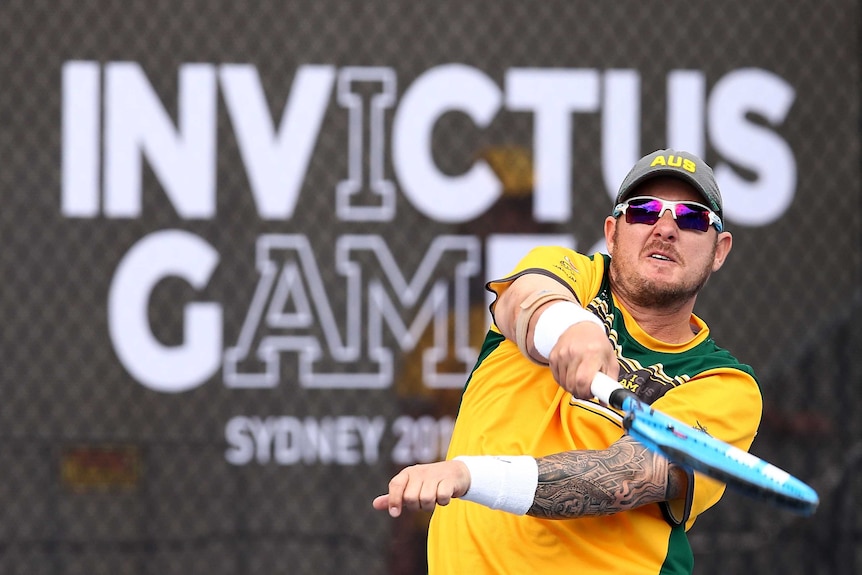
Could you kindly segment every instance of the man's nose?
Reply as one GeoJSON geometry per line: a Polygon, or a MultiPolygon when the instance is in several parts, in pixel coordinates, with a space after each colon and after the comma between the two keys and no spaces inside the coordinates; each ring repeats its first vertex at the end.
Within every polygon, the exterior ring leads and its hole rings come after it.
{"type": "Polygon", "coordinates": [[[663,235],[675,235],[678,231],[678,227],[673,214],[670,209],[665,209],[654,226],[655,231],[663,235]]]}

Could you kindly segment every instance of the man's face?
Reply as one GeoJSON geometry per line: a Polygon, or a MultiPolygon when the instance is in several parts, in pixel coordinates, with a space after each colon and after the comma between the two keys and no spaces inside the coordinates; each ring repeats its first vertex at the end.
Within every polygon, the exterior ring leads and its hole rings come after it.
{"type": "MultiPolygon", "coordinates": [[[[611,280],[614,291],[633,304],[648,307],[674,307],[692,301],[712,273],[720,268],[730,250],[732,241],[729,232],[718,233],[713,225],[705,232],[679,228],[671,212],[667,209],[655,224],[628,223],[624,215],[617,218],[609,217],[604,224],[608,250],[611,256],[611,280]]],[[[667,200],[682,200],[703,203],[703,198],[688,184],[676,178],[662,177],[648,180],[627,197],[651,196],[667,200]]]]}

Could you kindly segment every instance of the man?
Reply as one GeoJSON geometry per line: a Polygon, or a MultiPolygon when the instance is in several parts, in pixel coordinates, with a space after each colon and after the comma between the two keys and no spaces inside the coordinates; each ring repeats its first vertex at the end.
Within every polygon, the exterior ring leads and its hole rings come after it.
{"type": "Polygon", "coordinates": [[[724,485],[669,463],[623,433],[620,415],[591,398],[590,384],[597,371],[609,374],[658,410],[747,451],[760,422],[762,399],[752,370],[713,342],[706,324],[692,312],[697,296],[711,274],[721,268],[732,247],[732,236],[723,228],[721,197],[711,169],[699,157],[683,152],[661,149],[640,159],[622,182],[612,215],[605,219],[604,230],[609,255],[585,256],[564,248],[538,248],[527,255],[509,277],[488,283],[497,298],[492,308],[494,321],[464,392],[446,462],[408,467],[391,480],[388,494],[376,498],[372,505],[397,517],[404,508],[434,510],[428,538],[429,573],[578,573],[663,574],[692,573],[693,556],[685,534],[699,514],[720,500],[724,485]]]}

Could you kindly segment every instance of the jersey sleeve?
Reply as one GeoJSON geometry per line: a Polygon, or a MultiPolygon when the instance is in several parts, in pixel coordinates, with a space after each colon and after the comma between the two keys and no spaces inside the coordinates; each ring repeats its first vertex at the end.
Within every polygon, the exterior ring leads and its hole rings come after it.
{"type": "MultiPolygon", "coordinates": [[[[749,450],[759,427],[762,410],[762,398],[758,384],[752,376],[741,370],[730,368],[722,368],[704,372],[666,394],[651,405],[658,410],[714,437],[745,451],[749,450]]],[[[692,526],[697,516],[715,504],[724,493],[725,484],[694,472],[694,484],[685,502],[670,502],[667,510],[675,522],[686,519],[686,530],[692,526]]]]}
{"type": "Polygon", "coordinates": [[[513,281],[522,275],[533,273],[542,274],[555,279],[568,288],[582,305],[591,300],[599,291],[604,273],[604,261],[600,255],[587,256],[566,248],[557,246],[545,246],[535,248],[528,253],[506,277],[490,281],[485,287],[496,295],[495,300],[491,307],[492,314],[497,300],[513,281]]]}

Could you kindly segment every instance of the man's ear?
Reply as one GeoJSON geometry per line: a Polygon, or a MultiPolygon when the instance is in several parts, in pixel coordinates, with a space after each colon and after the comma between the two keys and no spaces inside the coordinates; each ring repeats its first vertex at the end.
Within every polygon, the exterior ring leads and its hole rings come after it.
{"type": "Polygon", "coordinates": [[[732,247],[732,236],[730,232],[724,231],[719,233],[717,240],[713,266],[712,265],[713,272],[718,271],[723,265],[732,247]]]}
{"type": "Polygon", "coordinates": [[[608,255],[613,255],[614,241],[617,222],[617,218],[608,215],[604,223],[604,232],[608,255]]]}

